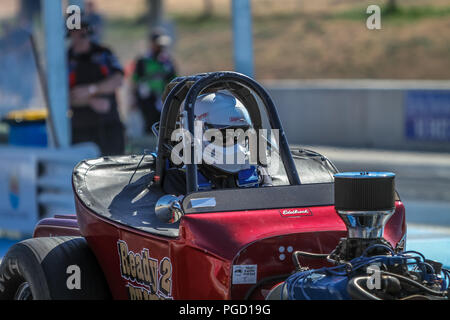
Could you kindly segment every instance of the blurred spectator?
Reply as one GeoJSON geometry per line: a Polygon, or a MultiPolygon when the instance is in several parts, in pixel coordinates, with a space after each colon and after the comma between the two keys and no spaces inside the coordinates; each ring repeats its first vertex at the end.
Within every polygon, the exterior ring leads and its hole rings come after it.
{"type": "Polygon", "coordinates": [[[96,143],[100,148],[103,155],[118,155],[124,153],[124,129],[119,116],[116,95],[116,90],[121,86],[123,79],[123,71],[117,59],[110,50],[95,43],[90,40],[90,27],[84,20],[80,30],[71,30],[69,34],[71,45],[68,54],[69,66],[70,99],[72,115],[72,143],[77,143],[90,141],[96,143]]]}
{"type": "MultiPolygon", "coordinates": [[[[0,69],[2,72],[0,75],[0,96],[2,96],[2,100],[0,104],[5,104],[5,97],[8,96],[10,97],[15,96],[15,101],[12,106],[20,109],[29,107],[35,93],[36,77],[37,72],[30,38],[31,34],[29,28],[29,24],[22,16],[18,20],[11,23],[2,23],[2,28],[4,33],[0,36],[0,69]]],[[[9,100],[6,104],[12,103],[9,100]]]]}
{"type": "Polygon", "coordinates": [[[134,106],[141,110],[145,123],[145,132],[150,134],[152,125],[160,120],[160,115],[162,107],[161,97],[165,87],[172,79],[176,77],[176,71],[175,66],[168,52],[167,48],[172,40],[159,29],[150,35],[148,53],[141,57],[137,58],[135,65],[135,69],[132,78],[132,88],[134,95],[134,106]]]}
{"type": "Polygon", "coordinates": [[[103,29],[103,19],[102,15],[98,13],[95,5],[94,1],[87,1],[85,4],[84,15],[84,19],[89,25],[92,31],[91,37],[91,41],[96,43],[100,43],[102,39],[103,29]]]}
{"type": "Polygon", "coordinates": [[[32,22],[33,18],[34,18],[40,14],[41,8],[41,1],[31,0],[20,0],[20,8],[19,15],[21,19],[24,19],[30,23],[32,22]]]}

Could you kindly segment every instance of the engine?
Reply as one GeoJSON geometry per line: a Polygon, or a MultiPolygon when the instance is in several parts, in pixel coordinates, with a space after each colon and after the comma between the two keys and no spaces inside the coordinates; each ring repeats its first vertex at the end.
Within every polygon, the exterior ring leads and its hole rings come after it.
{"type": "Polygon", "coordinates": [[[427,259],[421,253],[413,251],[405,251],[401,248],[394,249],[383,237],[384,226],[395,210],[395,177],[394,173],[370,172],[342,173],[335,175],[335,205],[337,213],[343,220],[349,233],[330,254],[319,254],[297,251],[292,254],[296,271],[283,282],[272,288],[266,299],[311,300],[341,300],[353,299],[376,300],[449,299],[448,289],[450,281],[450,271],[444,268],[441,263],[427,259]],[[301,261],[305,257],[326,259],[332,266],[318,269],[311,269],[302,266],[301,261]]]}

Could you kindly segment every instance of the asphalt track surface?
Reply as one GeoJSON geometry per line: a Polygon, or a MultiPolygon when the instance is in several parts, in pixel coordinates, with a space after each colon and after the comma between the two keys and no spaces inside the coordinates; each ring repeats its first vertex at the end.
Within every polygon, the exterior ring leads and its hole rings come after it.
{"type": "MultiPolygon", "coordinates": [[[[450,266],[450,153],[435,153],[358,149],[308,146],[307,148],[317,151],[328,157],[337,166],[340,171],[390,171],[396,173],[396,187],[406,208],[407,223],[408,227],[407,234],[407,249],[421,252],[428,258],[442,262],[448,269],[450,266]]],[[[0,239],[0,259],[17,240],[0,239]]]]}

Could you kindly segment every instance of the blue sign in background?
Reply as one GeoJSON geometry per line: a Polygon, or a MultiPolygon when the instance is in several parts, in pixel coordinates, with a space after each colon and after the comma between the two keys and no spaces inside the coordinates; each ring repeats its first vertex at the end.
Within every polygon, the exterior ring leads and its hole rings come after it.
{"type": "Polygon", "coordinates": [[[410,140],[433,141],[440,141],[445,142],[450,141],[450,90],[414,90],[406,92],[405,103],[405,131],[406,137],[410,140]]]}

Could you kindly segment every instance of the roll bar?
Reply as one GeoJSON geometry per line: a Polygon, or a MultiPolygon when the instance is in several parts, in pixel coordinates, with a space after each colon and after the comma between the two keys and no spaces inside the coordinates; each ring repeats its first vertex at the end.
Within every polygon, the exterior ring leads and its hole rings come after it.
{"type": "MultiPolygon", "coordinates": [[[[175,128],[176,124],[177,116],[180,110],[181,103],[185,100],[183,108],[187,113],[187,122],[189,132],[194,133],[194,109],[196,100],[199,95],[206,92],[211,92],[224,89],[229,90],[249,108],[249,112],[256,129],[261,128],[262,124],[261,117],[257,103],[250,90],[254,92],[262,101],[271,127],[279,130],[280,148],[280,154],[290,185],[297,185],[301,184],[279,116],[272,100],[266,90],[254,80],[242,74],[228,71],[224,71],[194,75],[194,76],[177,78],[167,85],[163,98],[164,103],[161,115],[158,138],[158,156],[156,162],[156,174],[159,178],[155,183],[161,183],[164,176],[165,161],[170,155],[170,148],[168,148],[171,134],[175,128]]],[[[191,143],[191,163],[186,165],[186,181],[187,193],[198,192],[197,169],[194,159],[194,145],[191,143]]]]}

